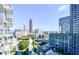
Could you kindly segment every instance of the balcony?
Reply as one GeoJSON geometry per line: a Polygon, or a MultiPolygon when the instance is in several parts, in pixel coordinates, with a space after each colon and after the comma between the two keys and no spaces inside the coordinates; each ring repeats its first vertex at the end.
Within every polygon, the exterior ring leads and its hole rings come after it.
{"type": "Polygon", "coordinates": [[[3,30],[4,29],[0,28],[0,38],[4,37],[3,36],[3,30]]]}
{"type": "Polygon", "coordinates": [[[8,27],[6,26],[11,27],[12,27],[13,24],[11,20],[11,22],[5,21],[4,23],[4,27],[8,27]]]}
{"type": "Polygon", "coordinates": [[[4,46],[0,46],[0,53],[4,54],[3,53],[4,49],[4,46]]]}
{"type": "Polygon", "coordinates": [[[1,3],[0,6],[0,12],[3,12],[3,8],[1,3]]]}
{"type": "Polygon", "coordinates": [[[4,25],[3,24],[3,19],[4,18],[0,17],[0,26],[4,25]]]}
{"type": "Polygon", "coordinates": [[[0,52],[4,52],[3,51],[4,39],[0,39],[0,52]]]}
{"type": "Polygon", "coordinates": [[[6,19],[7,23],[12,23],[12,19],[10,18],[8,18],[6,19]]]}
{"type": "Polygon", "coordinates": [[[13,10],[12,10],[10,5],[6,4],[0,4],[0,12],[6,13],[13,14],[13,10]]]}
{"type": "Polygon", "coordinates": [[[6,31],[5,34],[6,38],[7,37],[13,36],[13,32],[11,31],[6,31]]]}
{"type": "Polygon", "coordinates": [[[8,28],[9,27],[12,27],[13,25],[13,23],[7,23],[8,28]]]}

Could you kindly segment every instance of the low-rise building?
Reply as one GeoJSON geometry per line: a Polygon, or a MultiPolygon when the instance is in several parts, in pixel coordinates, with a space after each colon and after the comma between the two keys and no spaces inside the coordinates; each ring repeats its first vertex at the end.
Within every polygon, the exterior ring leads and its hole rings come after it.
{"type": "Polygon", "coordinates": [[[48,41],[49,33],[48,31],[43,31],[39,29],[35,29],[34,32],[38,40],[39,39],[47,39],[48,41]]]}
{"type": "Polygon", "coordinates": [[[14,35],[16,38],[20,38],[24,35],[28,35],[29,34],[29,30],[23,31],[25,30],[19,29],[15,29],[14,34],[14,35]]]}

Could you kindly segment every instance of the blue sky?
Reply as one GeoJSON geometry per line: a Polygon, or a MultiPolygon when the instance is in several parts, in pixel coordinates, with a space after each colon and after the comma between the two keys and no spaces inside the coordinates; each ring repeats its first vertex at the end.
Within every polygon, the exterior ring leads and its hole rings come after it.
{"type": "Polygon", "coordinates": [[[64,17],[69,15],[69,5],[61,4],[14,4],[13,6],[12,4],[13,10],[13,25],[14,23],[13,27],[14,29],[21,28],[22,28],[25,23],[26,26],[28,30],[29,23],[29,19],[31,18],[33,22],[33,29],[39,28],[40,29],[44,31],[58,31],[58,23],[59,25],[58,21],[59,23],[59,18],[64,17]]]}

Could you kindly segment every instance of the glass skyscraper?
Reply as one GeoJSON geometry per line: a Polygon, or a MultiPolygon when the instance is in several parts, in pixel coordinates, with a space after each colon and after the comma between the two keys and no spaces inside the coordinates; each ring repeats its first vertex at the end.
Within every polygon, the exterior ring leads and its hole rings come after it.
{"type": "Polygon", "coordinates": [[[79,4],[71,4],[70,7],[70,11],[71,21],[70,25],[71,23],[71,32],[75,33],[79,33],[79,4]]]}
{"type": "MultiPolygon", "coordinates": [[[[75,47],[73,47],[71,40],[70,42],[71,38],[71,34],[69,33],[50,33],[49,38],[49,42],[52,47],[56,49],[56,51],[60,52],[62,54],[72,54],[70,55],[76,54],[76,50],[75,47]]],[[[73,38],[76,39],[76,34],[74,34],[73,38]]],[[[75,40],[74,41],[75,43],[75,40]]]]}
{"type": "Polygon", "coordinates": [[[63,17],[59,19],[59,28],[61,33],[70,33],[70,16],[65,16],[67,17],[63,17]]]}
{"type": "Polygon", "coordinates": [[[61,18],[59,19],[60,33],[53,33],[49,35],[49,40],[51,45],[60,51],[67,53],[68,54],[75,55],[79,55],[79,4],[70,4],[70,16],[61,18]],[[64,50],[62,50],[62,49],[63,49],[64,50]],[[60,50],[60,49],[61,49],[61,50],[60,50]]]}
{"type": "Polygon", "coordinates": [[[70,30],[72,34],[72,39],[71,40],[73,47],[74,49],[74,46],[76,50],[76,54],[79,54],[79,4],[71,4],[70,7],[70,17],[71,15],[70,22],[70,30]],[[76,33],[76,38],[73,38],[73,34],[76,33]],[[74,41],[75,39],[75,43],[74,41]]]}

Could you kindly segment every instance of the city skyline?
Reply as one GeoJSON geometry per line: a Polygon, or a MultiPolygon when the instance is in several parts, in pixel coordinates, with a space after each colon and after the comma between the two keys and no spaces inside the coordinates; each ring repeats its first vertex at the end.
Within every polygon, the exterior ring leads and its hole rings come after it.
{"type": "Polygon", "coordinates": [[[13,21],[14,25],[13,29],[20,28],[22,28],[24,24],[25,26],[26,24],[27,30],[29,27],[29,19],[31,18],[33,22],[33,29],[37,29],[38,28],[45,31],[58,31],[59,29],[59,25],[58,27],[59,22],[59,18],[67,16],[69,16],[69,5],[65,4],[67,5],[63,4],[17,4],[19,5],[15,4],[11,6],[13,6],[13,12],[14,10],[13,17],[13,21]]]}
{"type": "Polygon", "coordinates": [[[38,4],[31,5],[33,4],[25,5],[13,5],[13,6],[17,8],[12,8],[12,5],[9,4],[0,4],[0,35],[1,33],[0,38],[0,55],[10,55],[8,54],[15,55],[79,55],[79,4],[62,5],[43,4],[39,4],[37,5],[38,4]],[[29,16],[33,16],[33,18],[31,17],[29,16]],[[14,31],[11,29],[15,29],[14,31]],[[27,18],[25,17],[28,16],[27,18]],[[15,26],[16,25],[18,26],[15,26]],[[14,26],[16,27],[13,27],[14,26]],[[53,32],[54,31],[56,32],[53,32]]]}

